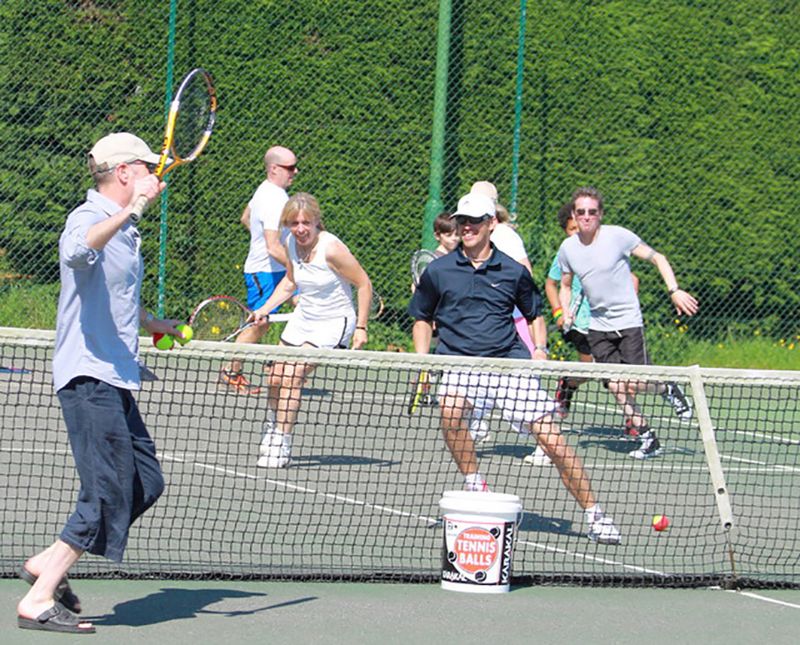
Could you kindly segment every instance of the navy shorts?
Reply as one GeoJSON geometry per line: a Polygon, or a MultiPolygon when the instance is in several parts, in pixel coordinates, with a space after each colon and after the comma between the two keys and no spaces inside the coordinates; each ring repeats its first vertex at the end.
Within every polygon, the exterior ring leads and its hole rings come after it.
{"type": "Polygon", "coordinates": [[[67,521],[60,536],[63,541],[76,548],[120,562],[127,544],[129,528],[138,517],[154,504],[164,489],[164,480],[154,444],[145,427],[131,392],[83,375],[75,378],[57,393],[60,401],[72,451],[80,480],[80,488],[75,509],[67,521]]]}

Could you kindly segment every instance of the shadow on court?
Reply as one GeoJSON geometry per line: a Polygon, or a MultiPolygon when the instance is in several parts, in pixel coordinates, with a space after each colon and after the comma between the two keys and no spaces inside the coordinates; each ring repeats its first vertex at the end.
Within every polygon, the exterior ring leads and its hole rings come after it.
{"type": "MultiPolygon", "coordinates": [[[[565,519],[545,516],[530,512],[525,512],[519,526],[520,532],[525,531],[534,532],[550,533],[574,537],[581,537],[585,536],[585,532],[576,532],[573,528],[573,522],[565,519]]],[[[526,536],[520,533],[522,537],[526,536]]]]}
{"type": "Polygon", "coordinates": [[[292,465],[296,467],[312,468],[331,467],[369,466],[379,468],[389,468],[400,465],[401,461],[378,459],[356,455],[310,455],[306,454],[292,457],[292,465]]]}
{"type": "Polygon", "coordinates": [[[196,617],[200,614],[214,614],[233,617],[255,614],[317,600],[317,596],[309,596],[246,610],[226,611],[216,611],[207,607],[226,600],[265,596],[269,594],[225,589],[197,589],[163,588],[156,593],[152,593],[145,597],[119,603],[113,607],[113,613],[99,616],[86,617],[90,621],[99,626],[121,625],[135,627],[155,624],[196,617]]]}

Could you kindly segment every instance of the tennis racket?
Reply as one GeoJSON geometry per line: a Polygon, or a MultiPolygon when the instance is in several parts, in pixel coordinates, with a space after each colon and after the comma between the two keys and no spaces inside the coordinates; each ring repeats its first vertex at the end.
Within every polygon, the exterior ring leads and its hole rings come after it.
{"type": "MultiPolygon", "coordinates": [[[[235,298],[223,295],[217,295],[203,300],[194,310],[189,319],[189,324],[192,328],[195,339],[225,342],[235,339],[242,331],[256,324],[252,319],[252,311],[235,298]]],[[[291,313],[278,313],[268,315],[268,322],[285,322],[291,317],[291,313]]]]}
{"type": "MultiPolygon", "coordinates": [[[[201,68],[195,68],[182,81],[170,105],[160,157],[154,173],[160,180],[176,167],[193,161],[202,153],[211,135],[216,116],[217,100],[212,78],[209,73],[201,68]]],[[[135,203],[130,216],[134,223],[138,222],[148,203],[146,196],[140,196],[135,203]]]]}
{"type": "Polygon", "coordinates": [[[423,370],[419,374],[413,388],[412,395],[407,409],[408,415],[413,415],[424,401],[429,400],[430,390],[430,375],[427,370],[423,370]]]}
{"type": "Polygon", "coordinates": [[[370,304],[369,317],[372,320],[378,319],[383,313],[385,308],[385,304],[383,299],[373,288],[372,295],[370,304]]]}
{"type": "Polygon", "coordinates": [[[411,269],[414,285],[418,286],[422,274],[430,263],[437,258],[436,254],[432,251],[426,249],[416,250],[412,256],[411,263],[411,269]]]}
{"type": "Polygon", "coordinates": [[[564,324],[562,329],[563,333],[567,333],[574,327],[575,317],[583,302],[584,298],[583,292],[581,292],[575,299],[570,308],[570,324],[564,324]]]}

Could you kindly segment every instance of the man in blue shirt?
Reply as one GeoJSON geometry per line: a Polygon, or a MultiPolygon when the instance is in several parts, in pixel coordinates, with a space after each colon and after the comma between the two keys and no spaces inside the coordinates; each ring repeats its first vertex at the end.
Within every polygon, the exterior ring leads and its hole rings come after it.
{"type": "MultiPolygon", "coordinates": [[[[416,353],[429,353],[433,322],[437,325],[439,336],[436,353],[441,354],[529,359],[530,353],[516,332],[513,315],[515,305],[528,322],[535,345],[534,359],[546,360],[546,328],[541,313],[541,296],[526,268],[495,248],[490,241],[491,232],[496,224],[494,202],[484,194],[471,193],[461,198],[454,216],[462,242],[455,251],[433,261],[423,274],[408,309],[414,319],[413,338],[416,353]]],[[[589,527],[588,538],[601,543],[615,544],[620,542],[619,532],[597,503],[581,461],[564,439],[553,419],[554,404],[541,387],[537,378],[526,371],[498,374],[462,371],[456,369],[443,374],[438,395],[444,439],[464,479],[466,491],[488,491],[487,483],[479,471],[473,441],[467,424],[475,406],[487,413],[496,406],[517,431],[526,434],[532,433],[557,468],[565,486],[585,511],[589,527]]]]}
{"type": "Polygon", "coordinates": [[[54,381],[81,484],[77,502],[58,539],[49,547],[26,561],[19,575],[33,586],[17,606],[19,628],[78,633],[94,633],[94,625],[75,616],[82,609],[67,580],[67,573],[85,551],[121,562],[131,524],[157,500],[165,485],[154,444],[144,425],[131,392],[140,389],[140,365],[138,361],[138,333],[140,325],[149,333],[176,333],[177,320],[157,320],[138,304],[143,273],[139,232],[130,218],[136,200],[143,195],[151,203],[166,186],[151,172],[159,158],[140,138],[128,133],[114,133],[99,140],[89,154],[89,166],[96,188],[88,191],[87,200],[69,215],[59,243],[61,287],[58,309],[53,368],[54,381]]]}

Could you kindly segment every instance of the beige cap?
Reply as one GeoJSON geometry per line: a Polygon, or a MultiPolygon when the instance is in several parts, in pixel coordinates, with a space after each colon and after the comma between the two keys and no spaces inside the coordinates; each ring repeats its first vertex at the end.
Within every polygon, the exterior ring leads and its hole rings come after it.
{"type": "Polygon", "coordinates": [[[493,183],[486,181],[477,181],[472,186],[470,192],[484,195],[490,198],[496,203],[498,199],[498,191],[493,183]]]}
{"type": "Polygon", "coordinates": [[[139,161],[155,164],[159,163],[159,155],[153,152],[143,140],[133,134],[125,132],[109,134],[97,141],[89,153],[90,161],[90,168],[97,172],[104,172],[121,163],[128,163],[139,161]],[[91,167],[93,159],[94,168],[91,167]]]}

